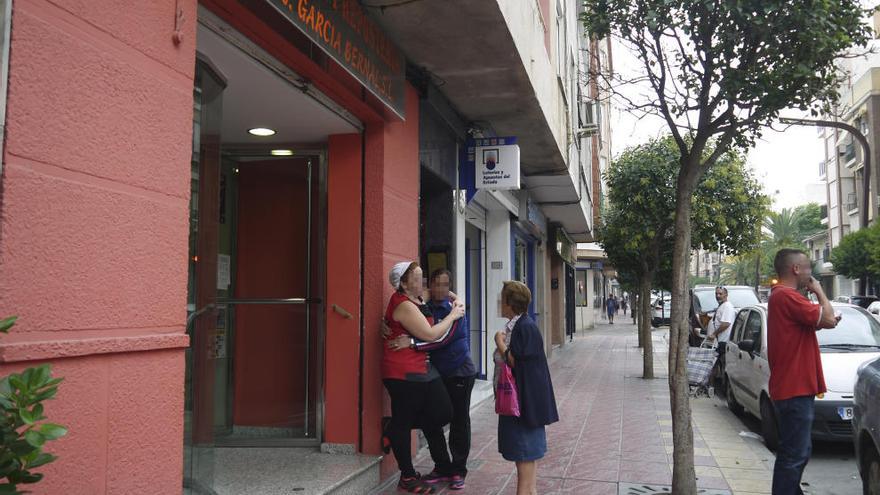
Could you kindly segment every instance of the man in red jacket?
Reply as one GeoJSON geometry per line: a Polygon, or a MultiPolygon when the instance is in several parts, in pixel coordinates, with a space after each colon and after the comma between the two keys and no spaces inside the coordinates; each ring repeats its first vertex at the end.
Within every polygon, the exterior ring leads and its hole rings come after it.
{"type": "Polygon", "coordinates": [[[779,439],[772,484],[772,495],[798,495],[803,493],[800,487],[801,477],[811,453],[811,431],[814,415],[814,400],[816,395],[824,393],[826,389],[816,333],[819,329],[835,327],[839,319],[835,317],[833,309],[819,282],[811,276],[811,263],[805,252],[795,249],[782,249],[775,255],[774,266],[780,282],[772,289],[768,303],[768,357],[770,368],[769,392],[776,411],[779,439]],[[819,304],[814,304],[798,291],[804,289],[815,294],[819,304]]]}

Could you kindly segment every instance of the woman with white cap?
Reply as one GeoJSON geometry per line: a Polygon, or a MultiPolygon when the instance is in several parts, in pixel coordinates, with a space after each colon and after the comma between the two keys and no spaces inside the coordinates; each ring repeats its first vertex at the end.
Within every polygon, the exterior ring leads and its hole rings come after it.
{"type": "MultiPolygon", "coordinates": [[[[412,465],[410,432],[414,428],[421,428],[428,442],[432,457],[437,462],[450,463],[442,428],[451,420],[452,406],[440,375],[430,362],[429,354],[415,351],[415,343],[412,339],[408,348],[398,348],[383,346],[383,355],[381,367],[383,383],[391,399],[392,417],[383,434],[388,438],[401,472],[398,489],[413,493],[434,493],[434,488],[422,481],[412,465]]],[[[422,270],[418,263],[406,261],[395,264],[389,275],[389,280],[395,291],[390,300],[384,316],[391,333],[390,340],[405,334],[426,341],[433,341],[449,331],[453,323],[464,315],[464,306],[459,300],[455,303],[448,317],[434,326],[432,313],[422,300],[423,287],[422,270]]]]}

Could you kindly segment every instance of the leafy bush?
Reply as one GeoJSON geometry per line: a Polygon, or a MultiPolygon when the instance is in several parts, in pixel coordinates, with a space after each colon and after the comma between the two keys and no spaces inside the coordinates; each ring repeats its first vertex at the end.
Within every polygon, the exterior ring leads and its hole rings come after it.
{"type": "MultiPolygon", "coordinates": [[[[67,433],[67,429],[59,425],[45,422],[43,401],[53,398],[56,394],[61,378],[51,378],[51,367],[47,364],[25,370],[21,373],[0,378],[0,494],[17,494],[28,493],[18,489],[19,485],[36,483],[42,479],[44,475],[31,471],[56,460],[56,456],[42,451],[45,442],[59,438],[67,433]]],[[[7,333],[16,321],[16,316],[0,320],[0,332],[7,333]]]]}

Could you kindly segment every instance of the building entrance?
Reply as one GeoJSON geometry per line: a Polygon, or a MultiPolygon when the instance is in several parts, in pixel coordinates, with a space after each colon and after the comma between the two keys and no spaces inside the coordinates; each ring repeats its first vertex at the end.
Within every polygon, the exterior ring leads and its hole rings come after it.
{"type": "Polygon", "coordinates": [[[272,68],[278,63],[227,26],[218,31],[216,18],[200,19],[194,105],[187,333],[191,339],[186,368],[184,483],[193,493],[218,493],[216,476],[235,455],[229,450],[241,447],[317,447],[323,439],[323,362],[327,172],[326,145],[329,135],[359,132],[357,126],[295,86],[272,68]]]}

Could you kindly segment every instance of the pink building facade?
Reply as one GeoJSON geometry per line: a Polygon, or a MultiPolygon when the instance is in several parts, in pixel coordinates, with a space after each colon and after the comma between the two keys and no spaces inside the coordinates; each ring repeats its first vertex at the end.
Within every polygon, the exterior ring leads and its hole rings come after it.
{"type": "MultiPolygon", "coordinates": [[[[143,2],[16,0],[12,9],[6,124],[0,192],[0,316],[19,315],[18,325],[0,340],[0,375],[51,362],[54,376],[64,377],[57,399],[46,404],[48,418],[69,428],[69,435],[46,446],[60,459],[42,469],[46,479],[33,487],[35,494],[180,494],[184,485],[210,488],[212,475],[199,458],[215,446],[322,446],[365,454],[380,454],[380,421],[385,405],[378,367],[381,350],[378,323],[390,292],[385,275],[393,262],[418,255],[418,97],[395,66],[398,89],[394,109],[290,22],[283,10],[313,3],[162,0],[143,2]],[[284,391],[261,403],[267,374],[287,378],[284,391]],[[275,256],[266,246],[290,254],[283,263],[266,264],[275,256]],[[257,138],[246,131],[264,125],[276,134],[257,138]]],[[[395,47],[383,44],[383,57],[395,47]]]]}

